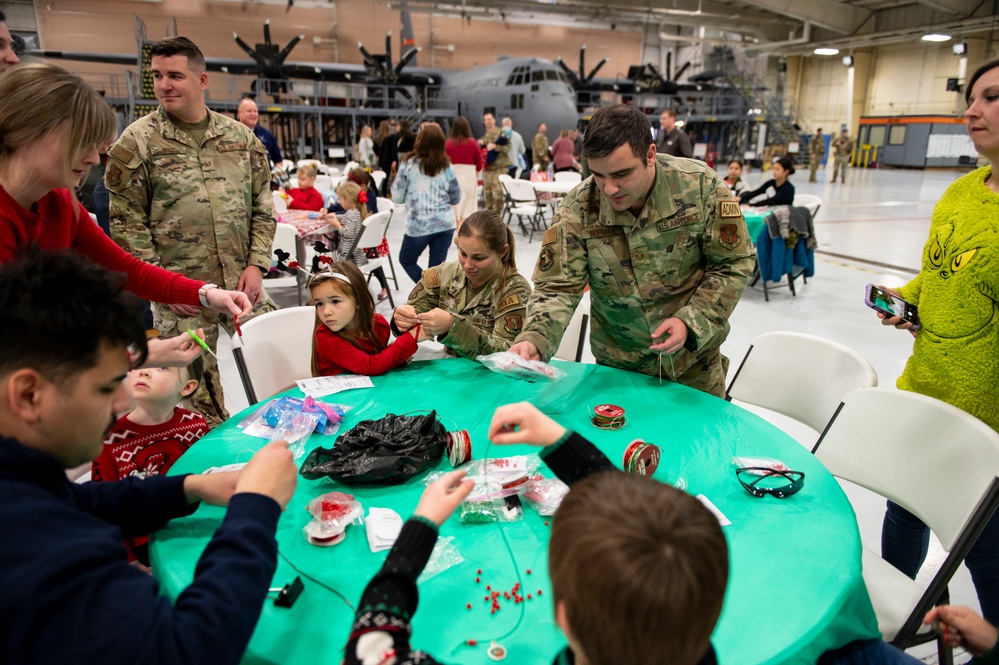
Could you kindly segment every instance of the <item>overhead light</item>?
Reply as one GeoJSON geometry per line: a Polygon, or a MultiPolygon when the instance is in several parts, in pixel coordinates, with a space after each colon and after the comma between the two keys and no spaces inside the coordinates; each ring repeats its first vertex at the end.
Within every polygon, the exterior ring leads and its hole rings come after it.
{"type": "Polygon", "coordinates": [[[817,55],[827,56],[831,56],[839,54],[839,49],[827,47],[822,47],[814,49],[813,53],[817,55]]]}
{"type": "Polygon", "coordinates": [[[854,66],[854,59],[852,55],[847,55],[842,58],[842,64],[846,67],[850,67],[854,66]]]}
{"type": "Polygon", "coordinates": [[[938,33],[933,33],[925,35],[921,38],[922,41],[933,42],[945,42],[951,40],[951,35],[944,34],[938,33]]]}

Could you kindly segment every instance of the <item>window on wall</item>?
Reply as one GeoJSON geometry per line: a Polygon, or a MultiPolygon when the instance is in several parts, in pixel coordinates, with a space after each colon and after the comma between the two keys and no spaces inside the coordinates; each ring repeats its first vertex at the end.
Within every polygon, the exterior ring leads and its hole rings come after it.
{"type": "Polygon", "coordinates": [[[906,125],[893,125],[890,129],[888,139],[888,145],[901,145],[905,143],[906,125]]]}
{"type": "Polygon", "coordinates": [[[883,146],[885,143],[885,126],[870,126],[869,144],[876,146],[883,146]]]}

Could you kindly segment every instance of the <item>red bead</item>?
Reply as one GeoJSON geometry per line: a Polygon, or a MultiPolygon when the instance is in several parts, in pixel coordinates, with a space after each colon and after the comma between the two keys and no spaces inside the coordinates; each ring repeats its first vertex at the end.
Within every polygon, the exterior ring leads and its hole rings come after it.
{"type": "Polygon", "coordinates": [[[496,608],[493,608],[490,613],[493,614],[495,614],[496,610],[496,608]]]}
{"type": "Polygon", "coordinates": [[[490,600],[490,595],[489,597],[488,595],[484,597],[485,602],[490,600]]]}
{"type": "Polygon", "coordinates": [[[540,588],[537,592],[537,595],[540,596],[542,595],[542,591],[540,588]]]}
{"type": "Polygon", "coordinates": [[[526,574],[530,575],[532,573],[531,569],[527,569],[526,572],[526,574]]]}
{"type": "Polygon", "coordinates": [[[477,574],[481,575],[483,570],[479,569],[477,570],[477,574]]]}
{"type": "Polygon", "coordinates": [[[478,576],[475,580],[476,583],[480,583],[480,579],[478,576]]]}
{"type": "Polygon", "coordinates": [[[475,646],[477,645],[477,641],[473,639],[469,639],[466,643],[470,646],[475,646]]]}
{"type": "Polygon", "coordinates": [[[466,609],[472,609],[472,607],[471,603],[467,603],[466,605],[466,609]]]}
{"type": "Polygon", "coordinates": [[[487,590],[491,590],[491,585],[487,585],[486,588],[487,590]]]}
{"type": "MultiPolygon", "coordinates": [[[[528,594],[527,597],[528,600],[532,599],[532,595],[530,594],[528,594]]],[[[470,605],[469,606],[470,608],[470,605]]]]}
{"type": "Polygon", "coordinates": [[[545,526],[548,526],[549,524],[548,520],[547,522],[546,520],[544,523],[545,526]]]}

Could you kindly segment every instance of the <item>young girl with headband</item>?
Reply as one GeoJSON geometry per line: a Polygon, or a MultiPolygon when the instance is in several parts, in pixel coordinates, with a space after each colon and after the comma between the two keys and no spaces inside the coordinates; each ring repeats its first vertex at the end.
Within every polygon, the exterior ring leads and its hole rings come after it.
{"type": "Polygon", "coordinates": [[[421,327],[415,327],[402,334],[389,344],[389,326],[384,317],[374,312],[375,304],[362,274],[354,264],[348,261],[340,261],[313,275],[308,285],[316,308],[315,334],[313,342],[312,371],[314,376],[329,376],[345,373],[368,375],[381,375],[410,358],[417,351],[417,343],[426,339],[421,327]]]}

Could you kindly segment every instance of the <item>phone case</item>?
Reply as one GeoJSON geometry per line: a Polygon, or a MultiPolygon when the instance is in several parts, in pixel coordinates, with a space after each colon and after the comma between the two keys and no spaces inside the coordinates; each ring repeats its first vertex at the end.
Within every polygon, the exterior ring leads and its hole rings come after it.
{"type": "MultiPolygon", "coordinates": [[[[872,291],[877,287],[872,284],[868,284],[866,288],[865,297],[865,304],[872,309],[888,316],[897,316],[894,312],[879,305],[875,301],[872,291]]],[[[915,327],[919,328],[919,323],[917,310],[915,306],[900,298],[890,296],[904,305],[903,310],[906,314],[899,317],[903,320],[912,323],[915,327]]]]}

